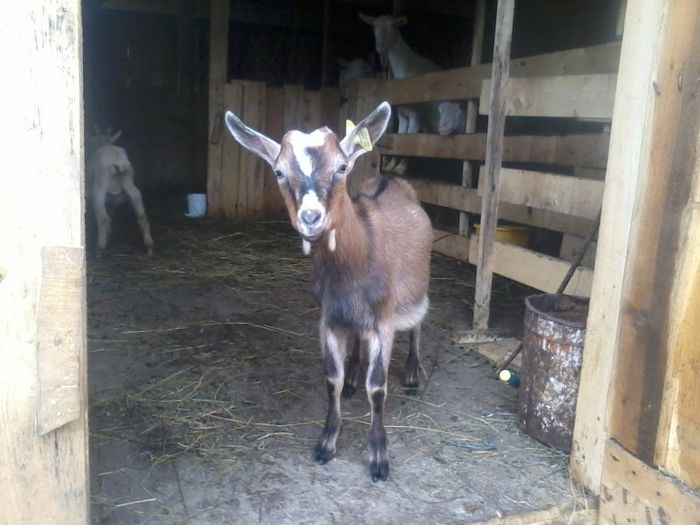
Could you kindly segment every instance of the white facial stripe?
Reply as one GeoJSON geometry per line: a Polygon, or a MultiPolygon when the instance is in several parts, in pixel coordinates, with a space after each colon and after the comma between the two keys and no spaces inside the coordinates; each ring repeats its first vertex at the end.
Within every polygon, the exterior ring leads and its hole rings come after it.
{"type": "Polygon", "coordinates": [[[316,130],[309,134],[294,130],[289,133],[289,140],[293,154],[297,161],[302,171],[308,177],[312,176],[313,168],[311,156],[307,152],[307,148],[317,148],[323,146],[325,142],[326,133],[320,130],[316,130]]]}
{"type": "Polygon", "coordinates": [[[318,198],[318,196],[314,190],[310,190],[303,196],[301,205],[299,209],[301,213],[301,211],[314,209],[324,212],[325,210],[323,206],[318,198]]]}

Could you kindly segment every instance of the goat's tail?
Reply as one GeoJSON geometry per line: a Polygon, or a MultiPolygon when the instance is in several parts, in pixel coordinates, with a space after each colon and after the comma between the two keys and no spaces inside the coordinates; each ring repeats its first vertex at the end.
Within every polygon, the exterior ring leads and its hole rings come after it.
{"type": "Polygon", "coordinates": [[[122,177],[128,175],[133,175],[133,167],[130,162],[126,155],[122,155],[115,159],[111,168],[113,174],[122,177]]]}

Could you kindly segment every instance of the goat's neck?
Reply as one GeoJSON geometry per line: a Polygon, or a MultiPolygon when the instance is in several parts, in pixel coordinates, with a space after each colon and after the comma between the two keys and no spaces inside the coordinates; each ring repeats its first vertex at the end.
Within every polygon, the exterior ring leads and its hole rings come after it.
{"type": "Polygon", "coordinates": [[[334,214],[336,218],[331,227],[335,229],[336,243],[335,250],[330,250],[327,236],[321,243],[319,256],[336,263],[344,263],[348,261],[364,260],[367,256],[369,245],[366,225],[357,213],[353,204],[344,188],[340,199],[336,206],[339,213],[334,214]]]}
{"type": "Polygon", "coordinates": [[[425,59],[413,51],[399,33],[394,43],[388,52],[388,58],[389,64],[393,78],[399,79],[418,74],[423,73],[423,71],[418,71],[421,62],[425,59]]]}

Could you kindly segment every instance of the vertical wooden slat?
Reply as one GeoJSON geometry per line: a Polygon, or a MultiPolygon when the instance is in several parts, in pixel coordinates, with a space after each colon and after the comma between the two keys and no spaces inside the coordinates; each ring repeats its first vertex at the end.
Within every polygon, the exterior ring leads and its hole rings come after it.
{"type": "Polygon", "coordinates": [[[320,126],[327,126],[342,138],[345,129],[338,129],[340,106],[340,96],[337,88],[326,88],[321,90],[321,117],[320,126]]]}
{"type": "MultiPolygon", "coordinates": [[[[240,199],[240,179],[242,175],[240,169],[240,160],[243,150],[226,129],[222,134],[221,146],[223,150],[222,155],[222,165],[217,197],[218,201],[218,209],[216,217],[231,220],[238,218],[238,207],[240,199]]],[[[243,85],[239,82],[233,82],[225,85],[224,90],[225,107],[244,120],[243,111],[243,85]]]]}
{"type": "MultiPolygon", "coordinates": [[[[265,134],[279,143],[285,131],[285,93],[283,88],[266,88],[265,134]]],[[[269,216],[276,217],[284,215],[285,206],[278,188],[278,184],[275,176],[270,168],[263,166],[263,203],[264,215],[269,216]]]]}
{"type": "Polygon", "coordinates": [[[514,10],[514,0],[498,0],[491,85],[491,101],[487,135],[487,145],[485,169],[485,191],[482,201],[481,224],[479,239],[476,286],[474,306],[474,329],[488,329],[493,271],[494,262],[493,258],[495,235],[498,215],[498,189],[503,147],[503,135],[506,113],[506,101],[504,97],[504,91],[509,76],[510,56],[514,10]]]}
{"type": "Polygon", "coordinates": [[[228,47],[229,0],[211,0],[210,27],[210,58],[209,81],[209,120],[208,131],[209,135],[207,169],[207,188],[209,217],[218,218],[222,216],[221,202],[222,192],[222,147],[223,123],[224,85],[226,81],[227,69],[228,47]]]}
{"type": "MultiPolygon", "coordinates": [[[[476,0],[475,9],[472,45],[470,63],[472,67],[480,64],[482,60],[485,23],[486,0],[476,0]]],[[[476,130],[476,126],[478,114],[477,100],[468,100],[467,107],[465,133],[474,133],[476,130]]],[[[463,164],[462,186],[469,187],[473,187],[474,183],[475,163],[466,160],[463,164]]],[[[459,234],[465,236],[469,235],[469,215],[464,212],[460,212],[459,219],[459,234]]]]}
{"type": "Polygon", "coordinates": [[[89,524],[87,361],[85,329],[83,109],[81,1],[77,0],[45,0],[41,2],[12,2],[4,4],[0,27],[0,48],[11,51],[3,55],[3,93],[0,103],[3,124],[0,128],[3,161],[16,176],[2,177],[0,201],[0,377],[0,523],[18,525],[59,523],[81,525],[89,524]],[[53,388],[71,390],[68,400],[62,392],[50,392],[53,388]],[[62,297],[63,289],[70,290],[70,296],[62,297]]]}
{"type": "Polygon", "coordinates": [[[302,99],[303,101],[303,116],[302,131],[309,133],[321,126],[321,95],[319,91],[303,91],[302,99]]]}
{"type": "Polygon", "coordinates": [[[288,84],[284,84],[285,110],[285,131],[288,131],[292,129],[300,129],[303,118],[302,88],[298,85],[288,84]]]}
{"type": "MultiPolygon", "coordinates": [[[[664,200],[670,186],[675,187],[677,178],[670,179],[671,151],[668,141],[672,140],[679,117],[676,99],[695,89],[687,84],[683,54],[696,48],[693,31],[688,29],[697,13],[698,5],[692,1],[653,0],[648,2],[629,2],[627,9],[611,134],[611,140],[595,271],[579,392],[571,464],[571,472],[579,482],[595,492],[599,491],[607,436],[619,437],[630,450],[649,454],[649,445],[638,442],[640,421],[651,425],[644,431],[654,442],[658,423],[642,417],[644,399],[653,402],[653,395],[660,395],[657,371],[652,370],[665,350],[651,343],[660,341],[653,327],[661,328],[656,311],[664,311],[654,281],[664,276],[657,271],[665,267],[657,263],[673,255],[674,249],[662,254],[658,249],[660,215],[649,214],[656,199],[664,200]]],[[[674,232],[663,230],[663,237],[674,232]]]]}

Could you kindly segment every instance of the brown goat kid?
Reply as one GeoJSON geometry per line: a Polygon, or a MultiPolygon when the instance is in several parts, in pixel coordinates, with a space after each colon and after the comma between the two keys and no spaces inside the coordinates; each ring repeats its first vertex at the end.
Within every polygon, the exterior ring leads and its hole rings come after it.
{"type": "Polygon", "coordinates": [[[385,131],[391,112],[390,104],[383,102],[341,141],[329,128],[318,129],[309,134],[294,130],[285,134],[280,144],[246,126],[231,112],[226,113],[225,121],[232,135],[240,144],[265,160],[274,170],[293,225],[303,238],[304,251],[308,253],[312,244],[316,245],[311,283],[313,292],[321,304],[320,337],[329,401],[326,423],[314,452],[314,459],[323,465],[333,457],[341,424],[340,397],[349,397],[356,392],[360,371],[359,339],[367,341],[369,362],[366,379],[366,388],[371,410],[369,441],[370,472],[374,481],[387,479],[389,471],[386,434],[383,421],[389,366],[395,330],[410,330],[410,348],[405,371],[405,384],[414,389],[418,384],[420,326],[428,308],[428,292],[432,230],[429,219],[420,204],[413,189],[405,180],[381,178],[366,181],[357,198],[351,200],[346,191],[347,178],[357,158],[366,151],[361,144],[360,137],[365,136],[374,144],[385,131]],[[347,340],[353,334],[355,343],[345,368],[347,340]]]}

